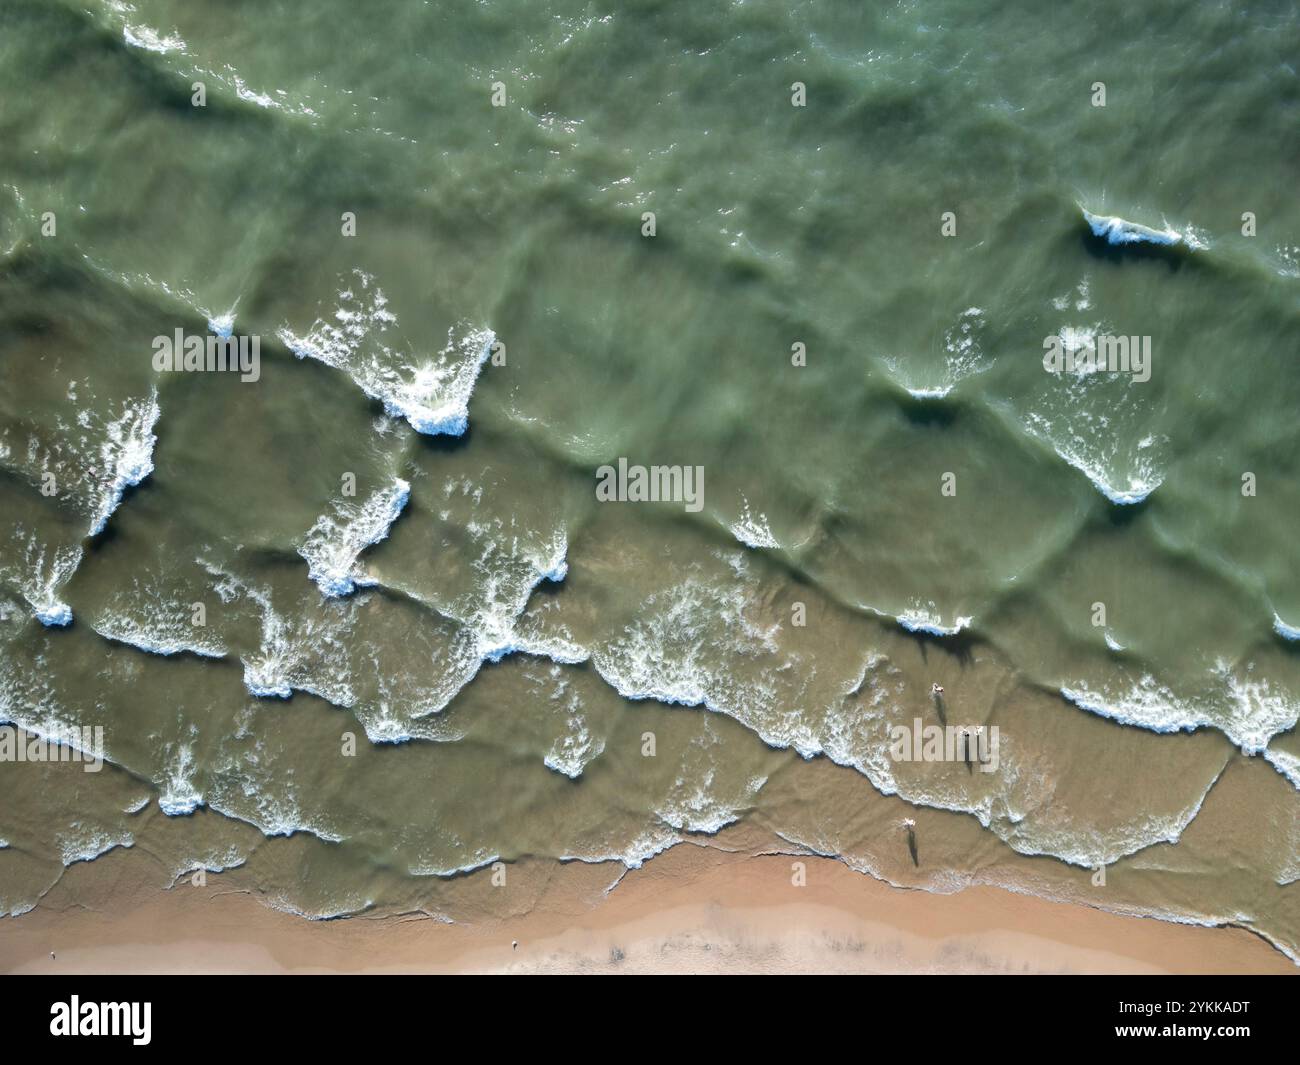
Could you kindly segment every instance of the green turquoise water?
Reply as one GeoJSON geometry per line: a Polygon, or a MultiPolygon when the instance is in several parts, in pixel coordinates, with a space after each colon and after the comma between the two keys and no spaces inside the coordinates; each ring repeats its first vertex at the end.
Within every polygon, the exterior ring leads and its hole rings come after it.
{"type": "Polygon", "coordinates": [[[1291,4],[747,3],[185,3],[7,0],[0,25],[0,712],[24,743],[102,735],[104,768],[0,760],[0,911],[21,915],[78,863],[154,859],[170,878],[223,868],[273,904],[314,916],[417,907],[458,921],[528,901],[481,890],[489,866],[553,870],[557,861],[607,862],[611,878],[682,840],[723,844],[744,830],[843,859],[865,874],[941,892],[981,882],[1176,920],[1247,925],[1295,957],[1300,945],[1300,480],[1298,151],[1300,16],[1291,4]],[[599,470],[619,462],[703,469],[701,504],[598,500],[599,470]],[[181,336],[258,339],[255,376],[159,368],[157,343],[181,336]],[[998,729],[995,759],[905,760],[890,748],[914,724],[998,729]],[[1149,373],[1045,369],[1045,342],[1080,352],[1107,336],[1146,338],[1149,373]],[[1150,227],[1128,245],[1094,233],[1084,212],[1150,227]]]}

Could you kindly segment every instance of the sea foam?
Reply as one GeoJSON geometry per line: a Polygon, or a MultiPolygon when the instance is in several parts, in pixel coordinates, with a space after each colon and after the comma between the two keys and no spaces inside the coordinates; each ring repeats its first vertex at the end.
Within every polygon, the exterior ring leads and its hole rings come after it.
{"type": "Polygon", "coordinates": [[[1293,626],[1284,621],[1279,615],[1275,613],[1273,619],[1273,626],[1276,633],[1289,641],[1300,641],[1300,627],[1293,626]]]}
{"type": "Polygon", "coordinates": [[[1103,216],[1094,214],[1081,208],[1084,218],[1094,235],[1106,239],[1109,244],[1119,246],[1143,243],[1161,246],[1173,246],[1183,242],[1183,235],[1170,229],[1155,229],[1114,216],[1103,216]]]}
{"type": "Polygon", "coordinates": [[[299,358],[312,358],[344,372],[369,396],[380,401],[389,417],[404,419],[418,432],[427,435],[463,435],[468,425],[468,404],[481,370],[490,355],[496,336],[488,329],[448,330],[448,342],[438,354],[411,362],[384,342],[384,335],[398,320],[387,307],[387,299],[368,274],[355,270],[356,286],[340,292],[332,321],[318,319],[302,336],[286,328],[279,331],[278,338],[299,358]]]}
{"type": "Polygon", "coordinates": [[[155,388],[147,399],[129,402],[120,418],[107,426],[107,437],[100,449],[101,462],[106,475],[106,483],[95,505],[89,535],[94,536],[102,532],[109,518],[118,507],[126,490],[141,483],[153,470],[153,450],[157,440],[153,431],[160,414],[157,393],[155,388]]]}
{"type": "Polygon", "coordinates": [[[357,560],[362,551],[386,538],[392,525],[401,514],[409,499],[410,484],[398,477],[393,484],[376,492],[359,506],[344,500],[335,501],[333,513],[319,517],[298,552],[308,563],[308,575],[326,597],[339,597],[349,595],[356,586],[373,585],[376,581],[357,567],[357,560]]]}
{"type": "Polygon", "coordinates": [[[1105,718],[1158,733],[1190,732],[1209,727],[1218,729],[1247,755],[1263,754],[1272,737],[1295,726],[1300,716],[1300,704],[1273,688],[1267,680],[1244,677],[1226,663],[1219,662],[1211,673],[1221,686],[1216,708],[1208,709],[1204,699],[1180,699],[1176,693],[1148,673],[1123,690],[1102,692],[1084,685],[1061,686],[1060,695],[1078,707],[1105,718]]]}

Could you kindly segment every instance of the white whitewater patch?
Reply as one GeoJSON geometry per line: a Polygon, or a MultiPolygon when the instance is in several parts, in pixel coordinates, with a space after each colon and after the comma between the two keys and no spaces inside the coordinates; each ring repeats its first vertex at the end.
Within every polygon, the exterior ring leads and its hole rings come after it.
{"type": "MultiPolygon", "coordinates": [[[[512,654],[526,654],[548,659],[561,665],[575,665],[586,661],[590,656],[586,648],[568,640],[547,638],[520,631],[518,624],[525,608],[521,606],[515,614],[503,603],[495,601],[491,606],[479,612],[466,622],[476,638],[476,652],[482,662],[497,662],[512,654]]],[[[529,592],[544,579],[539,573],[536,583],[530,587],[529,592]]]]}
{"type": "MultiPolygon", "coordinates": [[[[142,623],[124,616],[109,616],[91,625],[92,630],[105,639],[126,645],[147,653],[167,657],[180,653],[190,653],[198,656],[217,659],[225,657],[227,650],[219,644],[180,638],[157,623],[159,618],[142,623]]],[[[202,635],[204,630],[198,629],[195,634],[202,635]]]]}
{"type": "Polygon", "coordinates": [[[880,667],[886,660],[884,655],[878,652],[872,652],[867,655],[853,682],[845,688],[843,694],[847,696],[854,696],[859,694],[867,680],[868,674],[880,667]]]}
{"type": "Polygon", "coordinates": [[[588,764],[603,753],[605,746],[604,736],[593,736],[586,720],[580,695],[574,688],[568,672],[554,662],[546,670],[545,676],[525,674],[531,685],[538,690],[538,699],[545,698],[551,714],[560,719],[564,730],[552,743],[542,761],[547,767],[571,779],[578,779],[588,764]]]}
{"type": "MultiPolygon", "coordinates": [[[[1096,323],[1091,325],[1083,326],[1064,325],[1056,332],[1066,353],[1076,355],[1086,350],[1095,348],[1098,334],[1106,329],[1102,323],[1096,323]]],[[[1096,365],[1088,366],[1081,359],[1072,372],[1077,379],[1091,374],[1103,372],[1096,365]]]]}
{"type": "Polygon", "coordinates": [[[193,857],[181,859],[173,865],[171,887],[183,878],[200,871],[217,874],[242,867],[248,860],[234,845],[229,845],[223,850],[212,850],[206,857],[193,857]]]}
{"type": "Polygon", "coordinates": [[[250,589],[249,595],[263,607],[261,647],[255,654],[242,658],[245,688],[254,696],[288,699],[295,690],[314,695],[341,709],[351,709],[357,700],[343,666],[341,674],[320,676],[319,666],[346,661],[346,619],[336,618],[318,622],[306,617],[284,618],[273,609],[268,596],[250,589]]]}
{"type": "Polygon", "coordinates": [[[169,52],[186,52],[186,44],[177,33],[162,34],[150,26],[145,26],[141,23],[128,21],[136,12],[135,5],[122,0],[107,0],[105,6],[122,22],[122,39],[133,48],[143,48],[150,52],[159,52],[161,56],[169,52]]]}
{"type": "MultiPolygon", "coordinates": [[[[1164,473],[1158,469],[1160,450],[1167,438],[1146,433],[1138,437],[1136,445],[1126,449],[1125,435],[1130,439],[1138,433],[1126,434],[1120,423],[1128,420],[1135,426],[1145,423],[1148,416],[1126,381],[1115,380],[1114,375],[1081,362],[1073,371],[1050,375],[1056,383],[1065,385],[1068,400],[1055,415],[1033,410],[1024,415],[1023,424],[1067,463],[1084,474],[1098,491],[1115,505],[1135,505],[1147,499],[1164,481],[1164,473]]],[[[1095,345],[1099,335],[1107,334],[1108,328],[1102,321],[1083,326],[1063,325],[1056,331],[1066,352],[1074,355],[1095,345]]]]}
{"type": "Polygon", "coordinates": [[[336,500],[333,513],[319,517],[307,535],[298,552],[307,562],[309,579],[315,582],[326,597],[348,596],[357,586],[372,586],[377,582],[358,567],[357,562],[362,551],[386,538],[392,525],[401,514],[409,499],[410,484],[397,477],[392,485],[378,491],[359,506],[344,500],[336,500]]]}
{"type": "Polygon", "coordinates": [[[72,620],[71,608],[64,602],[54,602],[44,606],[36,608],[34,612],[34,617],[47,627],[60,627],[69,625],[72,620]]]}
{"type": "Polygon", "coordinates": [[[253,809],[237,809],[221,799],[213,798],[208,804],[210,809],[226,817],[252,826],[268,838],[290,837],[299,833],[310,835],[326,843],[341,843],[347,838],[343,835],[309,824],[291,800],[283,798],[272,798],[257,789],[262,786],[249,783],[245,785],[244,798],[252,803],[253,809]]]}
{"type": "Polygon", "coordinates": [[[119,0],[108,0],[107,6],[117,17],[116,21],[120,24],[124,40],[128,45],[161,55],[175,54],[191,58],[191,62],[175,70],[188,80],[196,76],[208,84],[218,83],[231,89],[240,100],[265,108],[312,118],[320,117],[312,108],[302,103],[295,104],[287,100],[288,93],[280,89],[274,90],[280,101],[268,94],[251,89],[229,63],[220,71],[202,68],[192,63],[192,56],[185,40],[174,30],[165,34],[149,26],[133,20],[137,10],[135,5],[119,0]]]}
{"type": "Polygon", "coordinates": [[[0,656],[0,725],[12,725],[50,744],[58,745],[80,753],[83,763],[111,762],[108,751],[102,747],[102,735],[87,731],[79,715],[71,713],[61,701],[43,655],[35,658],[35,669],[21,669],[10,655],[0,656]]]}
{"type": "Polygon", "coordinates": [[[199,556],[195,561],[217,579],[213,588],[224,604],[241,597],[253,603],[261,615],[261,639],[258,651],[242,658],[245,689],[258,698],[290,698],[294,690],[310,693],[342,709],[349,709],[357,702],[346,672],[347,644],[355,607],[354,601],[325,600],[326,609],[320,615],[310,615],[301,609],[291,617],[282,616],[274,607],[268,590],[250,585],[240,578],[199,556]]]}
{"type": "Polygon", "coordinates": [[[31,608],[34,617],[45,627],[59,627],[69,625],[73,619],[72,609],[58,597],[58,589],[69,580],[79,566],[83,553],[81,547],[69,545],[51,550],[39,541],[35,535],[20,525],[15,531],[16,537],[23,542],[23,569],[17,572],[4,571],[3,576],[19,590],[31,608]]]}
{"type": "Polygon", "coordinates": [[[775,549],[781,547],[771,531],[767,516],[761,513],[757,515],[752,514],[749,500],[742,495],[742,509],[740,518],[728,528],[738,541],[748,547],[756,549],[775,549]]]}
{"type": "Polygon", "coordinates": [[[353,710],[372,744],[398,744],[417,739],[433,742],[456,742],[464,737],[464,728],[436,718],[483,666],[475,652],[475,636],[454,622],[440,616],[415,624],[381,624],[388,616],[389,603],[375,603],[382,611],[367,610],[367,598],[358,600],[358,617],[370,621],[348,637],[349,652],[357,662],[357,673],[374,686],[360,698],[353,710]]]}
{"type": "MultiPolygon", "coordinates": [[[[205,802],[203,796],[195,786],[192,779],[195,764],[192,744],[184,743],[169,750],[169,764],[162,792],[158,798],[158,806],[166,816],[185,816],[191,814],[205,802]]],[[[197,731],[191,725],[191,732],[197,731]]]]}
{"type": "Polygon", "coordinates": [[[238,97],[245,102],[249,102],[266,109],[279,109],[279,104],[270,95],[256,91],[250,88],[238,74],[232,74],[231,81],[238,97]]]}
{"type": "Polygon", "coordinates": [[[128,402],[121,417],[107,426],[107,437],[100,449],[105,486],[95,504],[89,535],[94,536],[102,532],[109,518],[119,505],[127,488],[139,485],[154,469],[152,455],[157,438],[153,431],[160,414],[156,388],[147,399],[128,402]]]}
{"type": "Polygon", "coordinates": [[[542,759],[546,767],[574,780],[578,779],[588,764],[602,753],[605,745],[603,738],[592,736],[580,714],[571,713],[568,719],[569,731],[555,743],[542,759]]]}
{"type": "Polygon", "coordinates": [[[127,44],[161,54],[166,54],[173,51],[186,52],[186,43],[178,34],[172,33],[165,35],[147,26],[127,24],[123,28],[123,36],[127,44]]]}
{"type": "Polygon", "coordinates": [[[413,732],[406,721],[394,715],[391,704],[382,700],[373,713],[359,718],[362,722],[368,741],[376,745],[399,745],[415,740],[433,738],[421,732],[413,732]]]}
{"type": "Polygon", "coordinates": [[[714,835],[740,819],[740,813],[720,802],[708,792],[716,773],[711,769],[706,772],[704,779],[688,781],[680,777],[674,782],[678,792],[672,803],[658,807],[655,812],[669,826],[680,831],[696,834],[714,835]]]}
{"type": "Polygon", "coordinates": [[[233,309],[221,315],[208,317],[207,325],[210,332],[223,339],[230,339],[233,333],[235,319],[233,309]]]}
{"type": "Polygon", "coordinates": [[[148,569],[132,576],[130,586],[117,588],[89,625],[103,638],[126,645],[147,653],[167,657],[182,653],[188,653],[207,658],[223,658],[229,652],[206,626],[193,624],[192,608],[189,604],[192,597],[176,590],[179,586],[170,563],[163,563],[160,569],[148,569]]]}
{"type": "Polygon", "coordinates": [[[1216,674],[1224,683],[1232,711],[1227,734],[1245,753],[1253,755],[1264,752],[1273,736],[1294,728],[1300,720],[1300,701],[1293,701],[1287,694],[1274,689],[1267,678],[1253,678],[1253,663],[1245,666],[1246,677],[1241,676],[1225,662],[1216,664],[1216,674]]]}
{"type": "Polygon", "coordinates": [[[318,112],[306,103],[292,101],[284,89],[273,89],[274,95],[258,91],[250,87],[231,65],[225,64],[220,71],[195,67],[192,72],[206,80],[210,79],[229,87],[241,101],[253,104],[264,109],[276,110],[281,113],[314,119],[320,118],[318,112]]]}
{"type": "Polygon", "coordinates": [[[1213,727],[1214,721],[1207,715],[1199,713],[1194,709],[1184,711],[1179,707],[1177,696],[1167,687],[1160,684],[1148,673],[1137,684],[1121,695],[1109,697],[1086,687],[1064,686],[1059,689],[1062,697],[1082,709],[1123,724],[1139,727],[1160,733],[1189,732],[1205,727],[1213,727]]]}
{"type": "Polygon", "coordinates": [[[813,725],[789,708],[799,705],[817,669],[797,654],[783,654],[777,638],[782,629],[779,621],[764,622],[765,598],[759,582],[751,576],[745,551],[715,551],[713,556],[731,567],[735,578],[710,578],[689,570],[683,578],[646,596],[631,622],[593,648],[591,660],[598,674],[625,699],[651,699],[669,705],[700,706],[732,717],[757,734],[771,747],[796,749],[806,759],[822,752],[813,725]]]}
{"type": "Polygon", "coordinates": [[[1300,245],[1291,246],[1285,245],[1279,245],[1276,249],[1276,254],[1280,264],[1275,267],[1277,274],[1284,277],[1293,278],[1300,278],[1300,245]]]}
{"type": "Polygon", "coordinates": [[[469,874],[491,866],[503,859],[498,852],[490,852],[480,849],[474,856],[455,866],[436,866],[426,863],[415,863],[408,865],[408,871],[411,876],[444,878],[445,879],[469,874]]]}
{"type": "MultiPolygon", "coordinates": [[[[644,830],[631,840],[622,851],[600,850],[583,854],[571,852],[561,855],[558,860],[562,862],[579,862],[593,865],[616,861],[624,866],[624,871],[641,868],[646,861],[685,841],[665,823],[661,822],[644,830]]],[[[622,873],[605,889],[604,894],[608,895],[622,880],[622,873]]]]}
{"type": "Polygon", "coordinates": [[[562,583],[568,575],[567,551],[568,547],[567,536],[563,529],[558,529],[552,536],[545,552],[532,560],[535,568],[541,580],[557,583],[562,583]]]}
{"type": "MultiPolygon", "coordinates": [[[[575,641],[566,626],[550,627],[547,620],[556,603],[545,599],[533,613],[527,609],[534,592],[544,582],[561,582],[567,575],[567,540],[562,529],[555,531],[549,541],[539,546],[531,536],[525,544],[518,535],[508,536],[500,518],[488,523],[469,521],[464,530],[481,544],[481,555],[470,564],[477,575],[475,586],[450,603],[428,600],[417,587],[404,587],[399,579],[390,585],[441,618],[408,641],[407,654],[429,655],[426,667],[414,673],[382,667],[387,638],[367,649],[353,637],[350,646],[372,658],[378,693],[354,709],[373,743],[402,743],[415,738],[446,742],[460,737],[452,727],[432,721],[485,666],[518,653],[565,666],[588,660],[589,651],[575,641]]],[[[604,741],[590,737],[574,696],[566,730],[547,757],[547,766],[568,775],[583,761],[600,754],[604,741]]]]}
{"type": "Polygon", "coordinates": [[[367,395],[382,402],[389,417],[405,419],[417,432],[428,435],[463,435],[468,425],[468,404],[479,375],[496,339],[492,330],[470,329],[459,334],[449,329],[447,344],[439,354],[408,364],[381,338],[398,320],[387,308],[387,299],[370,276],[357,269],[355,287],[340,291],[332,322],[319,318],[303,336],[283,327],[277,336],[299,358],[312,358],[347,373],[367,395]]]}
{"type": "Polygon", "coordinates": [[[1163,477],[1136,475],[1129,477],[1127,487],[1118,487],[1109,480],[1107,473],[1090,464],[1089,460],[1081,456],[1071,449],[1057,447],[1057,453],[1069,464],[1087,476],[1090,481],[1110,502],[1123,506],[1139,504],[1149,497],[1163,482],[1163,477]]]}
{"type": "Polygon", "coordinates": [[[860,607],[882,618],[894,621],[907,631],[923,633],[940,637],[956,635],[969,627],[973,622],[973,618],[968,616],[959,616],[950,624],[945,623],[934,602],[925,603],[915,602],[912,606],[897,615],[893,615],[862,603],[860,607]]]}
{"type": "MultiPolygon", "coordinates": [[[[300,796],[300,784],[293,771],[277,765],[276,760],[268,755],[264,741],[258,739],[252,746],[224,747],[212,771],[206,805],[212,810],[226,817],[251,825],[268,838],[289,837],[303,832],[325,842],[340,843],[347,837],[325,825],[316,823],[304,813],[300,796]]],[[[249,709],[242,713],[238,733],[243,739],[258,732],[251,719],[260,711],[249,709]]]]}
{"type": "Polygon", "coordinates": [[[489,330],[477,330],[458,340],[451,339],[435,361],[430,361],[414,368],[409,378],[399,378],[390,384],[386,394],[380,396],[390,416],[405,418],[416,431],[428,435],[463,435],[468,425],[468,404],[480,372],[489,357],[496,335],[489,330]]]}
{"type": "Polygon", "coordinates": [[[1118,217],[1097,215],[1080,208],[1087,223],[1095,236],[1104,237],[1110,245],[1121,246],[1142,243],[1164,246],[1171,246],[1183,243],[1183,235],[1169,228],[1156,229],[1128,221],[1118,217]]]}
{"type": "Polygon", "coordinates": [[[953,385],[970,376],[986,369],[989,364],[984,358],[981,341],[981,334],[986,325],[984,309],[973,306],[962,311],[956,323],[945,331],[943,344],[949,376],[953,385]]]}
{"type": "Polygon", "coordinates": [[[946,329],[942,340],[944,364],[941,381],[937,383],[918,383],[913,379],[917,359],[888,357],[881,360],[890,372],[891,377],[915,399],[924,400],[942,399],[947,396],[964,380],[987,370],[993,364],[985,357],[981,338],[986,325],[985,311],[980,307],[972,306],[962,311],[954,324],[946,329]]]}
{"type": "Polygon", "coordinates": [[[669,705],[704,706],[746,719],[728,696],[761,696],[756,688],[737,684],[714,660],[718,647],[740,655],[775,654],[779,649],[775,639],[780,623],[762,627],[751,619],[754,603],[743,587],[720,588],[692,577],[666,590],[649,595],[622,634],[593,651],[592,661],[599,674],[623,697],[633,700],[652,699],[669,705]]]}
{"type": "Polygon", "coordinates": [[[358,896],[353,901],[343,902],[327,910],[313,912],[305,911],[281,895],[268,899],[268,905],[280,912],[314,921],[327,921],[348,918],[367,911],[374,906],[374,900],[358,896]]]}
{"type": "Polygon", "coordinates": [[[1264,758],[1298,790],[1300,790],[1300,757],[1283,751],[1275,750],[1270,747],[1263,751],[1264,758]]]}
{"type": "Polygon", "coordinates": [[[62,864],[66,867],[79,862],[91,861],[119,847],[131,848],[135,841],[132,834],[124,830],[113,831],[100,827],[78,822],[73,824],[67,832],[56,834],[56,841],[61,853],[62,864]]]}
{"type": "Polygon", "coordinates": [[[67,710],[54,699],[47,682],[38,688],[30,683],[22,686],[11,676],[0,674],[0,725],[11,725],[51,746],[65,747],[80,754],[83,763],[111,762],[106,751],[97,749],[97,741],[78,725],[66,723],[67,710]],[[39,720],[23,714],[37,707],[37,699],[41,700],[38,708],[44,712],[39,720]]]}
{"type": "Polygon", "coordinates": [[[720,739],[711,721],[706,718],[701,732],[692,739],[679,772],[668,794],[657,801],[654,807],[656,815],[665,823],[679,832],[714,835],[725,827],[738,821],[746,810],[752,809],[767,780],[766,776],[756,776],[733,785],[726,791],[720,791],[717,772],[720,761],[725,756],[720,739]]]}
{"type": "Polygon", "coordinates": [[[1300,627],[1293,626],[1287,623],[1275,612],[1273,620],[1273,626],[1276,633],[1289,641],[1300,641],[1300,627]]]}
{"type": "Polygon", "coordinates": [[[475,641],[475,654],[481,663],[496,662],[511,654],[521,653],[549,659],[559,664],[577,664],[589,658],[587,649],[563,637],[546,637],[521,628],[520,624],[535,589],[544,581],[559,582],[567,576],[567,538],[562,530],[556,531],[545,551],[539,555],[520,545],[516,539],[505,543],[500,529],[470,522],[466,531],[483,540],[482,554],[473,564],[481,582],[473,604],[458,605],[446,613],[472,633],[475,641]]]}
{"type": "Polygon", "coordinates": [[[1052,298],[1052,306],[1058,311],[1069,310],[1072,300],[1076,311],[1084,311],[1091,308],[1091,288],[1089,276],[1085,276],[1077,285],[1073,296],[1069,293],[1052,298]]]}
{"type": "Polygon", "coordinates": [[[1198,251],[1208,249],[1211,245],[1209,238],[1204,235],[1204,231],[1199,228],[1189,224],[1181,231],[1184,243],[1189,249],[1198,251]]]}
{"type": "Polygon", "coordinates": [[[186,42],[174,31],[164,34],[146,25],[129,21],[137,12],[136,6],[124,0],[107,0],[106,7],[121,21],[123,37],[128,45],[161,54],[173,52],[185,52],[187,48],[186,42]]]}
{"type": "Polygon", "coordinates": [[[1139,727],[1158,733],[1189,732],[1208,727],[1220,730],[1247,755],[1264,754],[1271,737],[1293,728],[1300,719],[1300,704],[1273,689],[1268,680],[1251,678],[1252,666],[1247,664],[1245,677],[1240,676],[1228,663],[1218,662],[1213,673],[1221,684],[1220,712],[1216,714],[1203,709],[1205,699],[1184,700],[1149,674],[1120,692],[1100,692],[1084,686],[1062,686],[1059,694],[1080,708],[1123,724],[1139,727]]]}

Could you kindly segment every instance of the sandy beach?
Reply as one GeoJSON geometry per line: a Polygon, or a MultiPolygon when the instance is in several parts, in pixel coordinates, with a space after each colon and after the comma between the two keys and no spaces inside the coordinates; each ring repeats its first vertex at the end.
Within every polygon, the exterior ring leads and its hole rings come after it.
{"type": "MultiPolygon", "coordinates": [[[[170,891],[145,886],[139,855],[120,853],[72,869],[35,912],[0,922],[0,970],[13,973],[705,973],[1270,973],[1295,975],[1296,966],[1256,935],[1240,928],[1203,928],[1124,916],[982,886],[945,896],[893,888],[824,858],[732,852],[688,844],[671,849],[622,877],[611,891],[611,867],[538,863],[527,873],[541,885],[534,904],[515,916],[452,925],[417,912],[313,922],[272,908],[237,886],[233,875],[209,875],[203,888],[182,880],[170,891]],[[806,886],[791,884],[795,860],[806,866],[806,886]]],[[[462,878],[467,892],[490,890],[487,873],[462,878]]]]}

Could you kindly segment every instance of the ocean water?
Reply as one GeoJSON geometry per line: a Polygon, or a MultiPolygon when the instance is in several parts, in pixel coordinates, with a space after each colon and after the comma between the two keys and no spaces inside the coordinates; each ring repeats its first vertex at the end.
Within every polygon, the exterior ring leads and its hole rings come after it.
{"type": "Polygon", "coordinates": [[[528,884],[572,861],[608,863],[611,881],[670,846],[756,832],[897,884],[947,893],[977,882],[1171,920],[1245,925],[1300,958],[1300,400],[1299,13],[1292,3],[811,3],[235,2],[5,0],[0,33],[0,715],[24,746],[102,737],[103,768],[0,757],[0,913],[22,915],[78,862],[150,854],[175,875],[234,869],[268,903],[313,917],[416,908],[451,921],[526,907],[528,884]],[[697,501],[601,501],[599,470],[620,463],[702,469],[697,501]],[[176,336],[257,341],[255,373],[160,370],[156,356],[176,336]],[[899,757],[900,736],[953,726],[997,740],[978,757],[899,757]],[[1044,353],[1104,351],[1107,337],[1129,337],[1142,362],[1047,370],[1044,353]]]}

